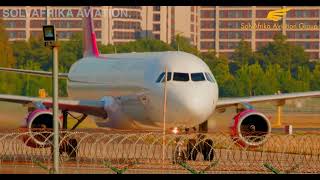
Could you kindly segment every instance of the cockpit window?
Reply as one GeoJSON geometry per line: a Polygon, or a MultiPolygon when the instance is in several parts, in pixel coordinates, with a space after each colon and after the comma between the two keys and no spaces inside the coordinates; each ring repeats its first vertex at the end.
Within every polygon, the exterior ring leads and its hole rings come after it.
{"type": "Polygon", "coordinates": [[[173,80],[176,81],[189,81],[189,74],[187,73],[181,73],[175,72],[173,76],[173,80]]]}
{"type": "Polygon", "coordinates": [[[157,80],[156,79],[156,83],[162,82],[160,81],[162,80],[165,73],[163,71],[159,76],[157,80]]]}
{"type": "Polygon", "coordinates": [[[205,81],[205,77],[204,77],[203,73],[191,73],[191,77],[192,81],[205,81]]]}
{"type": "MultiPolygon", "coordinates": [[[[167,76],[167,81],[170,81],[172,76],[172,73],[171,72],[167,72],[168,78],[167,76]]],[[[163,78],[162,82],[165,82],[165,78],[163,78]]]]}
{"type": "MultiPolygon", "coordinates": [[[[159,76],[157,80],[156,79],[156,83],[163,82],[164,82],[165,78],[164,80],[165,74],[165,72],[162,72],[159,76]]],[[[172,76],[172,73],[170,72],[166,73],[168,74],[167,81],[170,81],[172,76]]]]}
{"type": "Polygon", "coordinates": [[[212,74],[210,74],[206,72],[205,71],[205,75],[208,81],[213,82],[215,82],[214,78],[210,75],[212,74]]]}

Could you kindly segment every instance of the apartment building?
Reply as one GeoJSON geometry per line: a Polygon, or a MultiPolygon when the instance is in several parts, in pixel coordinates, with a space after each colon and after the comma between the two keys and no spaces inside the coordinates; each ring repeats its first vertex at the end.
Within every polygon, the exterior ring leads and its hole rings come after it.
{"type": "MultiPolygon", "coordinates": [[[[156,38],[170,44],[175,35],[180,35],[188,38],[193,45],[203,52],[210,50],[215,50],[218,55],[222,55],[230,56],[241,39],[250,42],[251,48],[256,50],[272,41],[275,34],[280,33],[287,35],[289,42],[302,46],[310,55],[311,59],[320,59],[320,6],[312,6],[308,7],[304,6],[287,7],[265,6],[100,6],[93,9],[95,29],[98,41],[104,44],[119,44],[142,38],[156,38]],[[281,20],[275,22],[266,18],[268,14],[271,10],[277,10],[283,8],[291,8],[281,20]]],[[[2,6],[0,9],[0,16],[4,21],[9,35],[9,39],[13,41],[20,40],[25,40],[31,37],[42,35],[42,25],[47,23],[56,25],[59,40],[67,40],[76,32],[80,32],[82,29],[81,23],[83,18],[78,16],[81,11],[81,7],[48,7],[24,6],[6,7],[2,6]],[[51,12],[47,19],[46,8],[51,12]]]]}
{"type": "Polygon", "coordinates": [[[277,7],[273,6],[269,7],[263,6],[249,6],[245,7],[241,6],[237,7],[225,6],[202,6],[199,8],[200,24],[200,43],[196,46],[202,51],[206,51],[209,49],[214,49],[219,55],[223,54],[229,57],[241,39],[250,42],[251,47],[254,51],[272,41],[275,34],[281,33],[287,36],[289,42],[304,47],[307,53],[309,53],[311,59],[320,59],[320,51],[319,46],[320,42],[320,38],[319,34],[320,30],[320,6],[315,6],[307,7],[303,6],[297,7],[277,7]],[[277,10],[282,8],[287,8],[291,9],[287,13],[281,20],[275,22],[266,18],[268,14],[271,10],[277,10]]]}

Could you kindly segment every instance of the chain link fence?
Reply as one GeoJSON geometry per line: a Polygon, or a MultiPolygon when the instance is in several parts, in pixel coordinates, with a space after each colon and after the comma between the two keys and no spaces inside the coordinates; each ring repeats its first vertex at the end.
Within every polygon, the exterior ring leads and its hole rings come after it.
{"type": "MultiPolygon", "coordinates": [[[[164,139],[161,132],[131,132],[103,131],[99,132],[85,131],[61,131],[60,138],[60,173],[159,173],[262,173],[320,173],[320,134],[289,135],[271,134],[266,137],[256,136],[246,136],[251,141],[256,141],[262,138],[268,138],[267,142],[258,147],[249,147],[237,145],[238,139],[231,139],[230,135],[223,133],[197,134],[185,134],[181,135],[167,134],[164,139]]],[[[52,173],[53,161],[51,144],[53,136],[52,132],[48,131],[45,132],[17,131],[0,132],[0,173],[52,173]],[[28,147],[25,144],[35,139],[42,141],[43,145],[37,148],[28,147]]]]}

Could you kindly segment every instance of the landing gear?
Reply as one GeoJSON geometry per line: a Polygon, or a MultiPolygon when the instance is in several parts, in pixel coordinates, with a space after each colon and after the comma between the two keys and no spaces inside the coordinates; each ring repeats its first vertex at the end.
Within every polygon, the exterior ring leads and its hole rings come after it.
{"type": "Polygon", "coordinates": [[[195,161],[197,157],[198,153],[201,153],[206,161],[212,161],[214,157],[215,153],[214,149],[213,148],[213,141],[210,139],[205,139],[205,134],[203,134],[208,132],[208,121],[206,121],[199,125],[199,130],[198,128],[199,133],[195,139],[190,139],[188,140],[187,149],[188,160],[192,160],[195,161]]]}
{"type": "MultiPolygon", "coordinates": [[[[178,137],[176,140],[176,146],[173,153],[173,163],[180,163],[189,160],[195,161],[197,159],[198,153],[202,154],[205,161],[211,161],[214,159],[215,155],[215,151],[213,147],[214,143],[211,139],[207,139],[205,133],[209,132],[208,131],[208,123],[207,121],[199,125],[198,132],[199,132],[195,138],[192,138],[188,140],[186,149],[183,148],[185,144],[181,141],[180,142],[178,137]]],[[[188,128],[184,129],[187,135],[191,131],[197,132],[195,127],[190,129],[188,128]]]]}
{"type": "Polygon", "coordinates": [[[71,160],[75,160],[77,155],[78,150],[77,147],[78,144],[76,139],[69,139],[67,140],[60,145],[59,152],[61,156],[64,152],[65,152],[69,158],[71,160]]]}
{"type": "MultiPolygon", "coordinates": [[[[61,155],[64,153],[66,153],[71,160],[75,160],[77,156],[78,152],[78,143],[76,139],[72,138],[63,138],[64,135],[65,137],[65,133],[63,133],[61,139],[63,139],[64,139],[63,141],[61,144],[60,142],[59,153],[61,155]]],[[[70,115],[70,116],[78,121],[71,129],[72,130],[74,130],[80,123],[84,121],[87,116],[88,115],[84,114],[80,117],[76,117],[69,113],[68,110],[64,110],[62,111],[63,123],[63,129],[66,130],[67,130],[67,125],[68,125],[67,121],[68,119],[68,115],[70,115]]],[[[52,153],[53,151],[53,146],[52,148],[52,153]]]]}
{"type": "Polygon", "coordinates": [[[198,153],[200,153],[203,155],[203,159],[206,161],[212,161],[215,155],[215,152],[213,148],[213,141],[210,139],[205,139],[205,135],[201,134],[200,133],[196,139],[189,139],[187,146],[187,150],[188,160],[193,160],[194,162],[197,158],[198,153]]]}
{"type": "Polygon", "coordinates": [[[176,144],[173,155],[173,164],[179,163],[177,164],[184,163],[185,163],[187,159],[187,155],[186,151],[183,148],[183,142],[179,140],[181,139],[179,138],[176,139],[176,144]]]}

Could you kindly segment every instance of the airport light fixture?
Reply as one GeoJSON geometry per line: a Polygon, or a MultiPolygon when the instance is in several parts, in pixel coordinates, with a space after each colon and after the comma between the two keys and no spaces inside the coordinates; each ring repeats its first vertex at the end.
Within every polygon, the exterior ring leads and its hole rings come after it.
{"type": "Polygon", "coordinates": [[[55,29],[53,25],[46,25],[44,26],[43,27],[43,36],[45,44],[45,46],[52,46],[50,47],[54,46],[54,45],[56,41],[56,34],[55,29]]]}
{"type": "Polygon", "coordinates": [[[53,120],[53,130],[54,134],[53,141],[53,159],[54,173],[59,173],[59,135],[58,104],[58,46],[56,43],[56,34],[55,29],[53,25],[47,25],[43,26],[43,33],[44,43],[46,47],[50,47],[52,49],[53,53],[53,62],[52,83],[53,91],[52,100],[53,120]]]}

